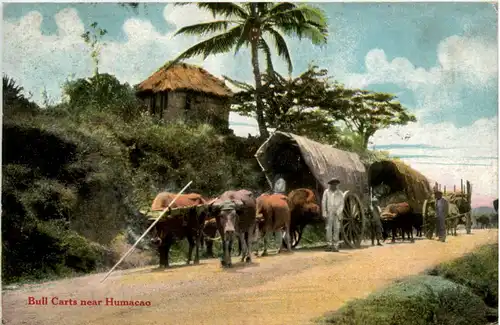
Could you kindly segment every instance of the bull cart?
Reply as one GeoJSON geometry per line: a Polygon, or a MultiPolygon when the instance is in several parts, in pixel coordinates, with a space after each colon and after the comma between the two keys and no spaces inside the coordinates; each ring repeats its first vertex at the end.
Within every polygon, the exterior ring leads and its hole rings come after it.
{"type": "Polygon", "coordinates": [[[401,161],[397,160],[383,160],[371,164],[369,168],[369,183],[372,189],[374,195],[378,200],[378,210],[380,211],[390,204],[395,203],[407,202],[413,212],[418,218],[422,222],[424,212],[428,203],[432,196],[432,192],[429,181],[426,177],[401,161]]]}
{"type": "MultiPolygon", "coordinates": [[[[360,158],[357,154],[337,149],[329,145],[319,143],[304,137],[289,133],[277,131],[270,136],[257,151],[255,156],[272,188],[272,179],[279,174],[286,180],[287,191],[300,188],[307,188],[314,191],[318,205],[321,205],[321,195],[327,187],[327,182],[334,177],[341,181],[339,188],[344,191],[345,204],[342,223],[340,231],[341,241],[351,248],[359,248],[363,239],[366,220],[366,210],[370,201],[366,169],[360,158]]],[[[292,247],[296,247],[300,242],[304,228],[307,224],[293,219],[290,230],[292,247]]],[[[308,222],[324,222],[321,220],[311,220],[308,222]]]]}
{"type": "MultiPolygon", "coordinates": [[[[445,185],[443,190],[441,188],[441,184],[435,183],[433,190],[442,190],[443,192],[443,196],[449,203],[449,212],[445,222],[447,232],[452,231],[451,234],[456,236],[456,228],[458,224],[465,224],[467,234],[471,233],[472,224],[471,211],[471,204],[472,184],[467,180],[464,186],[464,183],[462,179],[460,191],[457,191],[456,186],[453,187],[453,191],[447,191],[445,185]]],[[[425,201],[423,208],[424,232],[427,238],[431,239],[434,232],[437,234],[436,225],[435,202],[434,198],[425,201]]]]}

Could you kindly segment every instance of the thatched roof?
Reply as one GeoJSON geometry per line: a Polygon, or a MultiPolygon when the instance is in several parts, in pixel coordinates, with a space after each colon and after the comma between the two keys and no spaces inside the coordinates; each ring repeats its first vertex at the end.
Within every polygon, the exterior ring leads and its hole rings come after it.
{"type": "Polygon", "coordinates": [[[314,178],[326,189],[329,180],[334,177],[339,179],[341,183],[339,187],[343,190],[350,190],[362,196],[367,189],[367,180],[365,167],[357,154],[340,150],[328,145],[316,142],[307,138],[290,133],[281,132],[277,131],[259,148],[255,156],[265,170],[266,174],[272,174],[280,171],[273,171],[272,159],[280,155],[280,147],[292,145],[298,147],[301,155],[314,178]]]}
{"type": "Polygon", "coordinates": [[[401,161],[393,160],[383,160],[372,164],[369,169],[368,174],[370,187],[374,187],[380,185],[382,182],[391,188],[391,193],[394,193],[402,191],[410,198],[410,204],[416,212],[421,212],[423,201],[432,197],[432,190],[428,179],[423,175],[401,161]]]}
{"type": "Polygon", "coordinates": [[[223,80],[219,79],[200,67],[184,63],[177,63],[169,66],[169,63],[167,63],[148,78],[140,83],[137,87],[137,93],[153,92],[153,93],[165,91],[167,92],[174,91],[184,91],[189,90],[221,97],[232,97],[233,93],[225,84],[223,80]]]}

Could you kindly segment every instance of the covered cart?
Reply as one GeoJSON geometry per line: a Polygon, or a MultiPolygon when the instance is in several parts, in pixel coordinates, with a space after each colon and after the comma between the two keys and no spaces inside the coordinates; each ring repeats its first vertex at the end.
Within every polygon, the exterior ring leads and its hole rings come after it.
{"type": "MultiPolygon", "coordinates": [[[[293,134],[278,131],[271,135],[267,140],[258,150],[255,155],[264,172],[271,187],[273,178],[279,173],[285,180],[287,185],[287,192],[299,188],[309,188],[315,192],[319,204],[324,190],[327,188],[327,182],[334,177],[338,178],[341,182],[339,187],[345,194],[345,206],[342,226],[340,231],[342,240],[350,247],[359,247],[363,238],[363,233],[365,226],[365,209],[368,205],[370,200],[366,168],[357,154],[337,149],[329,145],[319,143],[304,137],[293,134]]],[[[296,227],[291,231],[293,247],[297,245],[301,237],[303,228],[296,227]]]]}
{"type": "MultiPolygon", "coordinates": [[[[446,218],[446,224],[447,232],[451,232],[452,235],[456,235],[456,229],[459,224],[464,222],[467,234],[471,233],[472,222],[471,215],[472,208],[471,207],[471,203],[472,185],[467,179],[465,183],[461,179],[460,190],[457,190],[456,186],[453,187],[453,191],[447,191],[445,185],[443,190],[442,190],[444,198],[448,199],[449,205],[449,214],[446,218]]],[[[435,214],[435,199],[431,199],[424,203],[423,209],[424,223],[424,227],[426,231],[426,237],[431,238],[434,231],[436,231],[435,226],[436,215],[435,214]]],[[[434,190],[441,190],[441,185],[435,182],[434,190]]]]}
{"type": "Polygon", "coordinates": [[[375,195],[379,197],[379,204],[382,208],[391,203],[407,202],[415,213],[422,215],[425,204],[432,196],[432,190],[429,184],[429,180],[423,175],[401,161],[395,160],[384,160],[373,163],[369,168],[369,183],[372,188],[375,195]]]}

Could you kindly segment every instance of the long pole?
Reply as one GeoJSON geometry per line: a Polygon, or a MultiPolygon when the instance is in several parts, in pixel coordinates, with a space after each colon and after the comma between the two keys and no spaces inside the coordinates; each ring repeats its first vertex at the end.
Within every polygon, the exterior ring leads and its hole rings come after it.
{"type": "Polygon", "coordinates": [[[136,246],[145,236],[156,224],[163,216],[169,209],[171,206],[180,196],[192,183],[192,181],[190,181],[177,195],[170,203],[162,212],[160,215],[149,227],[135,243],[123,256],[111,269],[101,281],[102,284],[117,266],[131,253],[136,246]]]}

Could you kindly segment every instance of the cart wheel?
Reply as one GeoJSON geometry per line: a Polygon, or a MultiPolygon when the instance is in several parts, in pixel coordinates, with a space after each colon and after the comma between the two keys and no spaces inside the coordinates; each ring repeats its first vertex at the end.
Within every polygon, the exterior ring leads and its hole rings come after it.
{"type": "Polygon", "coordinates": [[[434,205],[432,200],[425,200],[423,204],[422,212],[423,216],[423,232],[426,238],[431,239],[432,239],[433,234],[435,231],[436,226],[435,223],[435,214],[433,206],[434,205]]]}
{"type": "Polygon", "coordinates": [[[342,224],[341,228],[342,236],[344,243],[351,248],[361,248],[361,241],[363,240],[363,236],[365,225],[365,217],[364,208],[359,197],[355,194],[351,192],[347,192],[344,197],[344,207],[342,224]]]}

